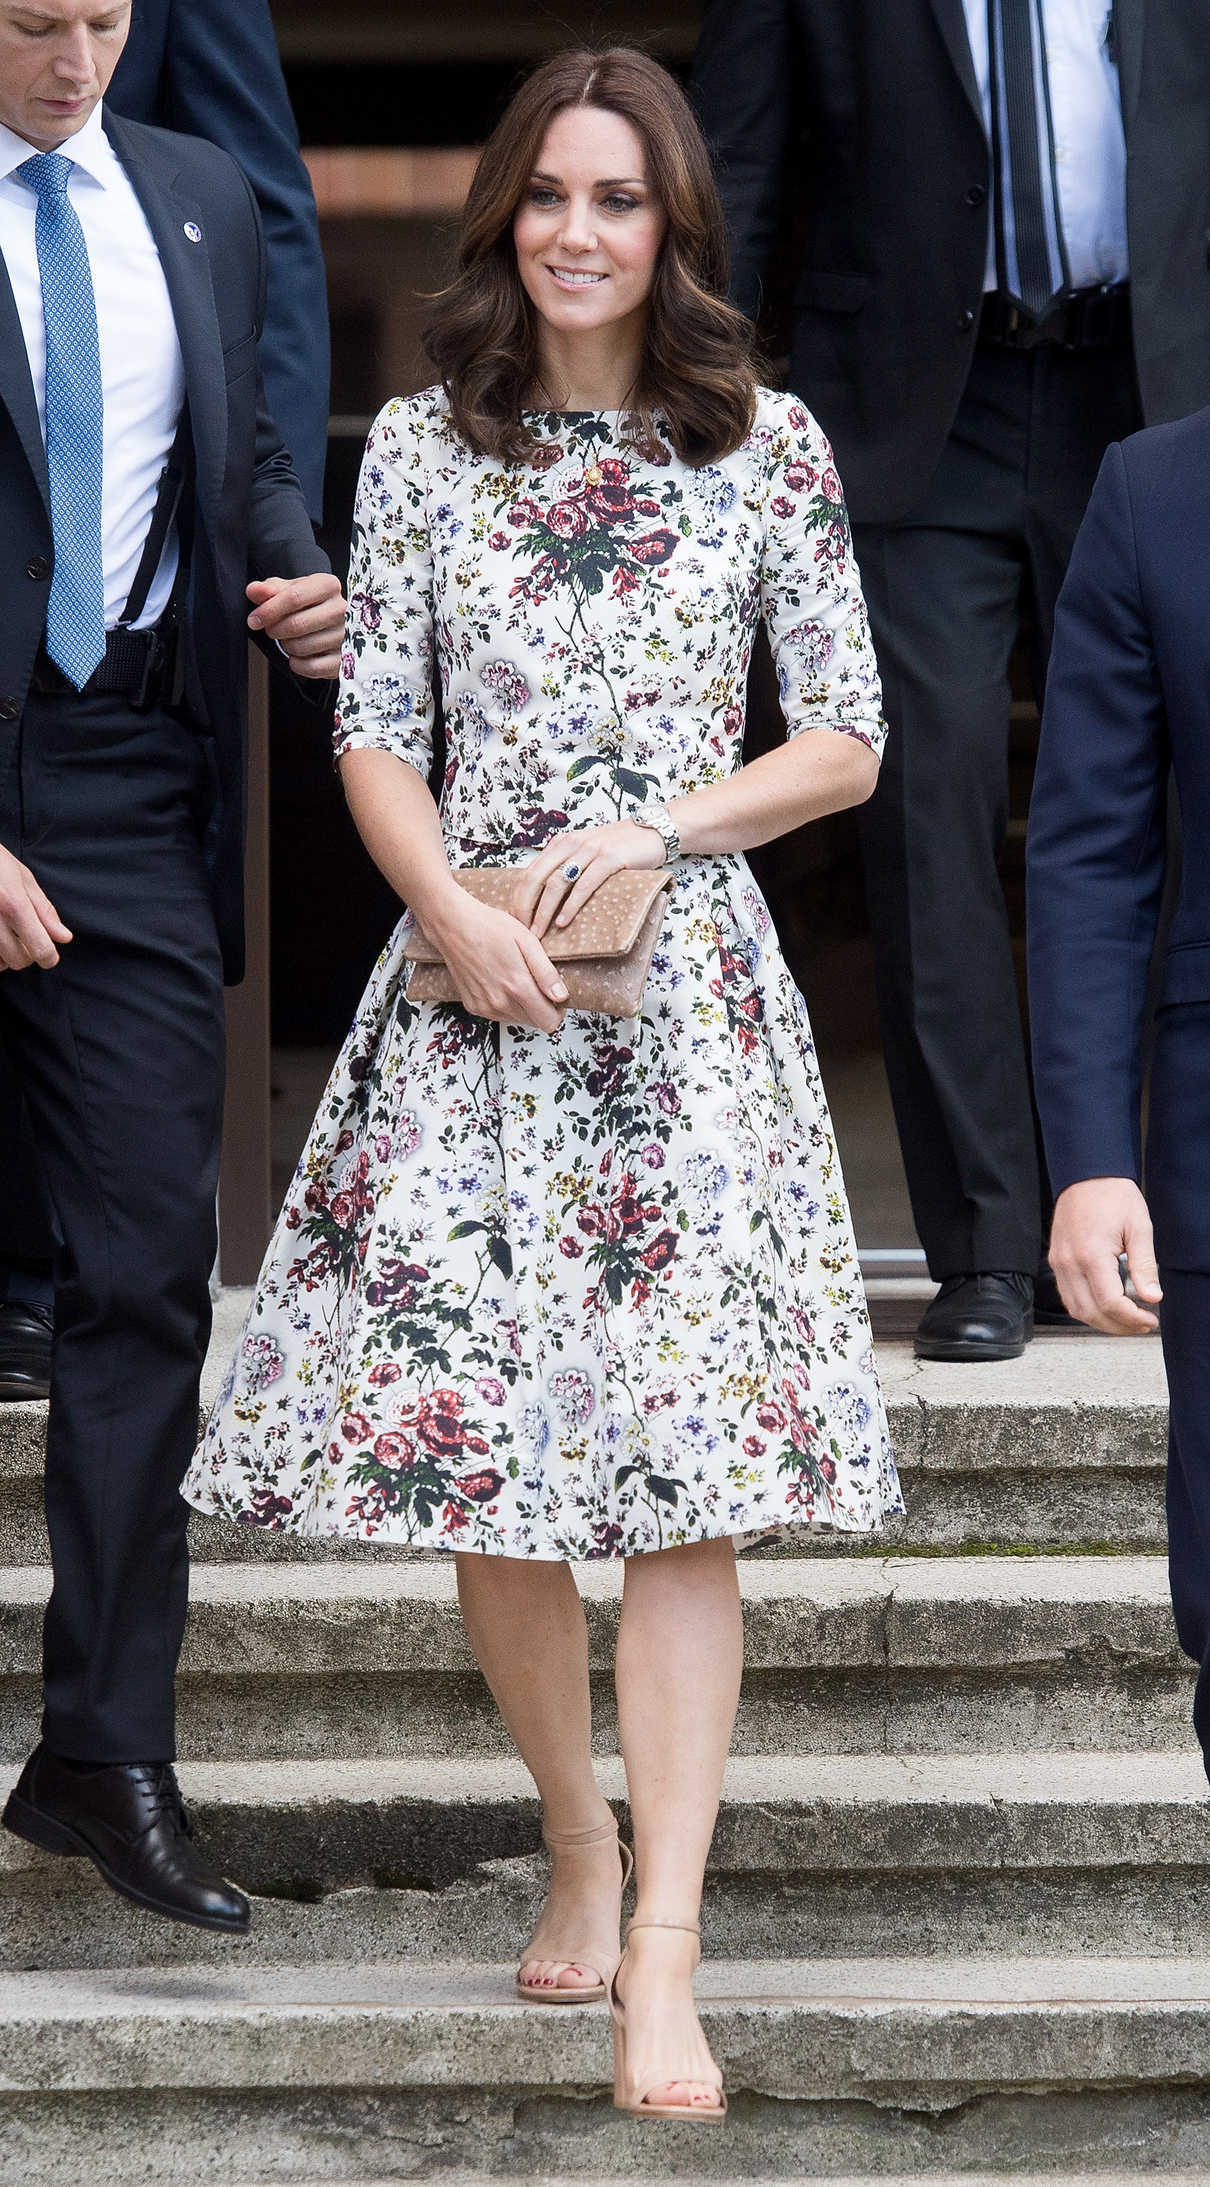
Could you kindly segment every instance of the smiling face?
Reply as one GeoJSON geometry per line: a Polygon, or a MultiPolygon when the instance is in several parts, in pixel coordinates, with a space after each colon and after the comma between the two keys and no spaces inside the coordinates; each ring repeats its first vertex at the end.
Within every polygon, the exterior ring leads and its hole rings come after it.
{"type": "Polygon", "coordinates": [[[54,150],[83,126],[106,91],[130,30],[130,0],[107,6],[91,0],[0,0],[0,121],[39,150],[54,150]]]}
{"type": "Polygon", "coordinates": [[[622,339],[643,323],[667,222],[650,181],[643,141],[633,126],[618,114],[590,106],[574,106],[557,114],[546,132],[522,202],[514,218],[513,234],[521,280],[537,312],[551,332],[564,339],[615,328],[622,339]]]}

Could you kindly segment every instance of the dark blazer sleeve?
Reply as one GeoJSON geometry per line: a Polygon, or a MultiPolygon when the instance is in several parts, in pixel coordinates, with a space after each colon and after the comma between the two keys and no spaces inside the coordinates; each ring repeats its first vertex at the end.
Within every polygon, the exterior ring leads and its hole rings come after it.
{"type": "Polygon", "coordinates": [[[1123,448],[1108,449],[1077,542],[1058,606],[1028,837],[1028,953],[1034,1075],[1052,1185],[1056,1194],[1073,1182],[1096,1176],[1141,1177],[1140,1041],[1165,863],[1168,733],[1162,689],[1140,587],[1130,484],[1123,448]]]}
{"type": "Polygon", "coordinates": [[[248,579],[273,576],[294,577],[330,570],[329,560],[317,542],[292,453],[287,447],[269,404],[263,366],[270,272],[268,247],[259,206],[249,176],[238,166],[236,172],[246,208],[249,238],[255,261],[254,329],[257,337],[257,381],[254,466],[247,547],[248,579]]]}
{"type": "Polygon", "coordinates": [[[250,179],[261,214],[268,248],[269,286],[262,354],[269,405],[280,426],[314,520],[321,519],[329,405],[330,349],[325,275],[314,197],[302,157],[277,47],[268,0],[173,0],[165,36],[157,118],[165,126],[203,137],[233,154],[250,179]]]}
{"type": "Polygon", "coordinates": [[[709,0],[692,71],[690,92],[712,153],[732,241],[731,296],[739,308],[754,319],[759,311],[763,276],[777,226],[791,114],[791,26],[788,0],[709,0]]]}

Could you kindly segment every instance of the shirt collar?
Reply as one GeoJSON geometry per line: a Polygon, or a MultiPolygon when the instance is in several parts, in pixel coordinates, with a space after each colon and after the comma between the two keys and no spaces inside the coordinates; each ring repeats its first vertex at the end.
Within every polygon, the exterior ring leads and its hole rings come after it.
{"type": "MultiPolygon", "coordinates": [[[[57,148],[95,181],[104,186],[111,181],[115,157],[104,133],[102,107],[99,101],[85,124],[57,148]]],[[[0,124],[0,180],[7,178],[27,159],[35,155],[37,148],[5,125],[0,124]]]]}

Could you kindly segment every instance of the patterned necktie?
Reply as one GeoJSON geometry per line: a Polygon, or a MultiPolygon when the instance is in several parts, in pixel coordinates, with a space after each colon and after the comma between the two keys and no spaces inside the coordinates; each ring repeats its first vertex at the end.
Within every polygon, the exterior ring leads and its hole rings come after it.
{"type": "Polygon", "coordinates": [[[1046,56],[1036,0],[989,0],[993,133],[995,157],[997,282],[1002,293],[1015,299],[1035,322],[1042,322],[1067,286],[1053,155],[1046,56]],[[1035,64],[1034,25],[1037,23],[1040,52],[1035,64]]]}
{"type": "Polygon", "coordinates": [[[75,162],[57,153],[43,153],[24,161],[16,173],[38,196],[35,237],[46,335],[45,427],[55,566],[48,604],[46,647],[51,659],[77,689],[82,689],[105,656],[106,643],[102,522],[103,460],[103,396],[95,299],[85,236],[66,192],[75,162]]]}

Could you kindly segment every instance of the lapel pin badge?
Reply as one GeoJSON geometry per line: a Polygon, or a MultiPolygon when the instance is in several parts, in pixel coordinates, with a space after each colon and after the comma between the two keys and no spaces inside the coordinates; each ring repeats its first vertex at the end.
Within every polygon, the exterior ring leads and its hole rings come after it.
{"type": "Polygon", "coordinates": [[[191,243],[198,244],[202,242],[202,231],[199,225],[193,221],[189,221],[184,224],[184,234],[191,243]]]}

